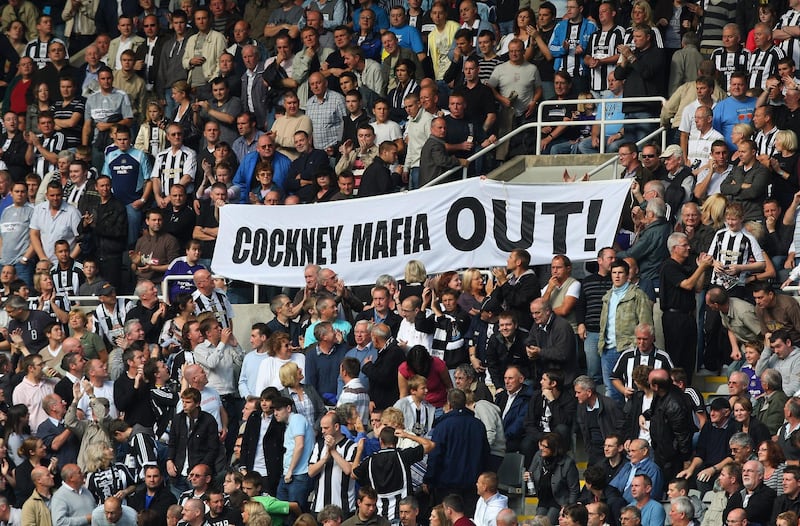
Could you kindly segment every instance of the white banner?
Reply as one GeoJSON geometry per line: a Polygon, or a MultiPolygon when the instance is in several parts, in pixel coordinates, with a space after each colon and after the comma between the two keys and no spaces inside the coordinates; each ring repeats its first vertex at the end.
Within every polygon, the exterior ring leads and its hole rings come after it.
{"type": "Polygon", "coordinates": [[[260,284],[304,287],[303,267],[310,263],[333,268],[347,285],[372,284],[379,274],[388,274],[402,279],[406,262],[412,259],[421,259],[429,273],[472,267],[504,266],[509,252],[515,248],[527,249],[532,255],[532,264],[549,264],[554,254],[566,254],[574,261],[594,259],[599,248],[612,245],[623,203],[630,187],[630,181],[623,180],[558,184],[511,184],[475,178],[411,192],[327,203],[291,206],[226,205],[221,209],[219,234],[213,257],[213,271],[226,277],[260,284]]]}

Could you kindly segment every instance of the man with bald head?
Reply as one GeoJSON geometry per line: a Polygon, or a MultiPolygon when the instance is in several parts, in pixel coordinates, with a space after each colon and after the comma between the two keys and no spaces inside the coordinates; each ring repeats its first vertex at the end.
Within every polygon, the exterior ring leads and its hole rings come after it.
{"type": "Polygon", "coordinates": [[[63,421],[67,406],[59,395],[55,394],[46,395],[42,402],[42,407],[48,418],[38,426],[37,436],[42,439],[48,450],[48,456],[58,457],[59,461],[66,464],[77,462],[78,453],[80,446],[80,439],[73,434],[71,430],[66,428],[63,421]]]}
{"type": "Polygon", "coordinates": [[[215,288],[211,273],[204,268],[193,273],[193,278],[196,289],[192,294],[192,297],[195,302],[195,316],[205,312],[211,312],[220,324],[223,329],[228,328],[233,329],[233,309],[225,291],[215,288]]]}
{"type": "Polygon", "coordinates": [[[447,125],[445,119],[441,117],[436,117],[431,122],[430,135],[424,144],[421,151],[420,158],[424,160],[420,165],[419,185],[423,186],[435,179],[448,170],[457,166],[465,167],[470,163],[465,159],[461,159],[447,153],[446,148],[445,140],[447,132],[447,125]]]}
{"type": "Polygon", "coordinates": [[[340,94],[329,89],[325,77],[320,73],[312,73],[308,80],[309,87],[311,94],[306,107],[306,114],[312,122],[313,136],[313,143],[315,147],[326,151],[329,156],[333,154],[335,145],[341,141],[344,127],[344,119],[349,114],[346,107],[344,97],[340,94]]]}
{"type": "Polygon", "coordinates": [[[51,514],[49,507],[51,496],[51,491],[54,485],[54,478],[52,473],[44,466],[38,466],[33,469],[31,473],[31,478],[35,490],[22,506],[22,524],[27,524],[39,526],[53,526],[51,514]]]}
{"type": "Polygon", "coordinates": [[[188,499],[183,505],[183,509],[181,517],[184,523],[189,526],[202,526],[205,522],[204,518],[205,510],[205,506],[201,500],[197,499],[188,499]]]}
{"type": "Polygon", "coordinates": [[[123,505],[120,499],[112,496],[108,498],[92,512],[92,517],[91,526],[136,526],[137,522],[137,516],[136,511],[126,505],[123,505]]]}

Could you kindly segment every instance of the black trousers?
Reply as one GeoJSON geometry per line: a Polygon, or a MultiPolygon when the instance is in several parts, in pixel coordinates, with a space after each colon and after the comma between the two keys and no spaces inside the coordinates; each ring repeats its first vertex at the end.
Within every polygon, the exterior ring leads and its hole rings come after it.
{"type": "Polygon", "coordinates": [[[677,312],[663,311],[662,320],[665,342],[665,350],[673,360],[674,365],[684,368],[688,377],[687,385],[691,385],[696,360],[697,338],[697,327],[694,312],[677,312]]]}

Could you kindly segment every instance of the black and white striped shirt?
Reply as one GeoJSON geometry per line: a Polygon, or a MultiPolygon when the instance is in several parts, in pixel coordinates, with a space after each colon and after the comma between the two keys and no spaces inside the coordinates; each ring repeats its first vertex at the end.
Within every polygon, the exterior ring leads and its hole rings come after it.
{"type": "MultiPolygon", "coordinates": [[[[660,49],[664,49],[663,37],[660,30],[657,27],[652,28],[653,42],[654,46],[660,49]]],[[[633,50],[635,50],[635,46],[633,40],[633,35],[634,27],[630,27],[625,29],[624,41],[623,43],[628,46],[633,50]]]]}
{"type": "MultiPolygon", "coordinates": [[[[356,511],[355,480],[344,474],[335,460],[330,455],[323,469],[318,475],[316,486],[316,493],[312,510],[318,512],[328,505],[337,505],[348,515],[356,511]]],[[[335,446],[336,451],[343,457],[346,462],[352,463],[355,459],[357,446],[354,442],[343,436],[335,446]]],[[[317,440],[309,460],[309,465],[318,463],[324,456],[327,447],[322,440],[317,440]]]]}
{"type": "MultiPolygon", "coordinates": [[[[40,134],[39,139],[43,148],[51,152],[58,153],[64,149],[66,141],[65,136],[60,131],[54,131],[50,137],[46,137],[40,134]]],[[[41,177],[53,170],[57,169],[57,163],[51,163],[44,158],[36,147],[34,150],[35,157],[34,164],[34,172],[41,177]]]]}
{"type": "Polygon", "coordinates": [[[124,332],[124,326],[126,315],[134,305],[132,301],[122,298],[117,298],[114,311],[110,312],[103,304],[98,305],[92,314],[94,321],[94,332],[101,336],[106,344],[111,348],[116,347],[115,341],[118,336],[122,336],[124,332]]]}
{"type": "MultiPolygon", "coordinates": [[[[744,230],[733,232],[726,228],[718,231],[714,236],[708,252],[716,261],[726,265],[740,265],[748,263],[751,256],[758,262],[764,261],[762,250],[756,238],[744,230]]],[[[737,284],[731,282],[731,276],[714,271],[710,282],[715,285],[719,285],[729,289],[737,284]]],[[[740,277],[732,277],[738,281],[740,277]]]]}
{"type": "Polygon", "coordinates": [[[779,131],[777,127],[774,127],[765,133],[764,131],[759,131],[755,138],[755,142],[757,147],[757,155],[765,155],[772,157],[775,153],[775,140],[777,132],[779,131]]]}
{"type": "Polygon", "coordinates": [[[637,348],[632,348],[623,352],[618,359],[614,367],[610,376],[613,379],[621,380],[626,388],[636,388],[633,384],[633,371],[636,366],[641,365],[645,365],[657,369],[664,369],[669,370],[674,367],[670,357],[667,353],[662,350],[655,348],[647,354],[643,353],[637,348]]]}
{"type": "MultiPolygon", "coordinates": [[[[161,186],[161,191],[164,196],[168,196],[172,185],[180,183],[181,178],[186,174],[193,178],[196,171],[196,156],[195,152],[183,145],[179,150],[175,151],[171,146],[157,154],[151,175],[151,179],[158,179],[161,186]]],[[[188,187],[186,191],[192,191],[188,187]]]]}
{"type": "MultiPolygon", "coordinates": [[[[623,43],[624,39],[624,29],[620,26],[615,26],[607,31],[600,29],[590,36],[586,53],[586,56],[591,56],[598,59],[612,56],[617,54],[617,46],[623,43]]],[[[595,91],[602,91],[608,89],[607,82],[608,74],[615,70],[616,64],[602,64],[598,66],[590,69],[590,75],[591,89],[595,91]]]]}
{"type": "Polygon", "coordinates": [[[72,261],[71,265],[66,269],[62,269],[59,264],[52,268],[50,273],[55,287],[58,294],[77,295],[80,285],[84,283],[86,278],[83,273],[83,269],[82,264],[76,261],[72,261]]]}
{"type": "Polygon", "coordinates": [[[195,314],[198,315],[204,312],[212,312],[223,328],[231,327],[233,316],[233,310],[225,292],[219,289],[214,289],[210,297],[206,296],[199,290],[195,290],[192,295],[196,305],[195,314]]]}
{"type": "Polygon", "coordinates": [[[724,79],[724,88],[727,93],[731,75],[736,71],[746,72],[748,68],[751,54],[749,50],[742,48],[733,52],[727,52],[723,46],[714,50],[709,59],[714,63],[716,70],[720,72],[724,79]]]}
{"type": "Polygon", "coordinates": [[[766,50],[756,49],[751,55],[748,67],[750,81],[749,86],[751,89],[756,87],[764,89],[766,86],[766,82],[769,77],[777,72],[777,65],[780,60],[785,57],[784,51],[774,45],[766,50]]]}
{"type": "MultiPolygon", "coordinates": [[[[777,46],[784,52],[785,56],[793,59],[796,65],[800,63],[800,41],[795,36],[782,41],[777,46]]],[[[790,9],[781,16],[774,28],[774,30],[795,26],[800,26],[800,12],[794,9],[790,9]]]]}

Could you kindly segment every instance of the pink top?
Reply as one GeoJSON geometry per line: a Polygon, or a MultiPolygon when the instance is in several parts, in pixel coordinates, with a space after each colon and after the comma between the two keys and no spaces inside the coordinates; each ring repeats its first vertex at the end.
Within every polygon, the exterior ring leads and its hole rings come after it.
{"type": "MultiPolygon", "coordinates": [[[[430,374],[427,378],[428,393],[425,400],[437,408],[443,407],[446,401],[447,393],[447,389],[445,385],[442,381],[442,374],[449,374],[445,362],[439,358],[433,356],[430,374]]],[[[407,362],[404,362],[399,366],[398,371],[404,378],[409,379],[415,374],[409,367],[407,362]]]]}

